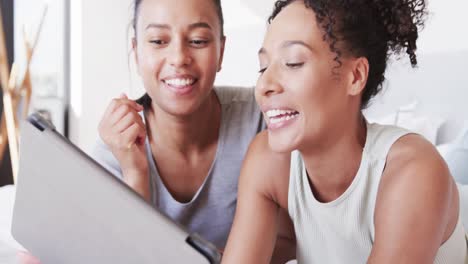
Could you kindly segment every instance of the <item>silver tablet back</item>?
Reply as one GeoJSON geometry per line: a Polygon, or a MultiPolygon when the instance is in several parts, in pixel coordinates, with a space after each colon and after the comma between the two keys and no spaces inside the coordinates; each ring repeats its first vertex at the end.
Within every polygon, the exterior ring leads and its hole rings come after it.
{"type": "Polygon", "coordinates": [[[16,240],[41,260],[43,264],[56,263],[104,263],[121,264],[136,263],[219,263],[220,256],[214,247],[196,235],[190,235],[180,226],[145,202],[140,196],[94,161],[58,133],[39,116],[35,114],[28,121],[24,121],[21,128],[20,161],[16,197],[13,216],[12,233],[16,240]]]}

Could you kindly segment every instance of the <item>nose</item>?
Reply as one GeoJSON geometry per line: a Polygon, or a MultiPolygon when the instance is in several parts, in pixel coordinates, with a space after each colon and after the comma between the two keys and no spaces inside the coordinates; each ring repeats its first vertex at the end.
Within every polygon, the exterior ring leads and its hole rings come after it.
{"type": "Polygon", "coordinates": [[[282,86],[279,79],[279,75],[274,72],[274,66],[272,65],[269,67],[259,76],[256,87],[256,92],[257,96],[263,96],[268,97],[277,94],[281,93],[283,90],[282,86]]]}
{"type": "Polygon", "coordinates": [[[171,66],[178,68],[186,66],[191,64],[192,62],[192,58],[190,53],[189,48],[184,45],[183,41],[174,41],[172,44],[172,49],[170,49],[170,52],[168,56],[169,62],[171,66]]]}

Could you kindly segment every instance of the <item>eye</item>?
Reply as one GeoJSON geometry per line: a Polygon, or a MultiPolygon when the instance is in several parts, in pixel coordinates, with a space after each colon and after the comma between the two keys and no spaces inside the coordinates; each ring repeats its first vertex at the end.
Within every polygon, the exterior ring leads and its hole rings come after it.
{"type": "Polygon", "coordinates": [[[163,40],[153,40],[149,41],[150,43],[156,46],[159,46],[167,44],[167,42],[163,40]]]}
{"type": "Polygon", "coordinates": [[[292,69],[298,68],[304,65],[304,63],[302,62],[298,63],[286,63],[286,66],[290,68],[294,68],[292,69]]]}
{"type": "Polygon", "coordinates": [[[209,41],[208,40],[198,39],[193,39],[195,40],[190,40],[190,44],[196,47],[202,47],[207,45],[209,41]]]}
{"type": "Polygon", "coordinates": [[[267,67],[263,68],[262,68],[258,71],[260,75],[261,74],[262,74],[266,71],[267,67]]]}

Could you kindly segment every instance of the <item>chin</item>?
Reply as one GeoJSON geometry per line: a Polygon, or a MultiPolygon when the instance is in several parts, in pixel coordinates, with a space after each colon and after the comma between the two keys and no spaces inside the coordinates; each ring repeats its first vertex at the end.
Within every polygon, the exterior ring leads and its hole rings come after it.
{"type": "Polygon", "coordinates": [[[299,144],[292,139],[292,137],[285,135],[273,135],[270,131],[268,134],[268,142],[270,147],[272,151],[279,153],[290,153],[296,149],[298,148],[299,144]]]}
{"type": "Polygon", "coordinates": [[[202,102],[200,98],[186,98],[188,99],[180,100],[169,99],[158,101],[159,105],[164,111],[169,113],[173,115],[178,115],[183,116],[190,115],[197,111],[201,106],[203,102],[202,102]]]}
{"type": "Polygon", "coordinates": [[[175,107],[171,107],[169,111],[168,111],[171,115],[181,117],[188,117],[192,115],[196,112],[197,112],[197,108],[195,107],[178,107],[180,108],[175,107]]]}

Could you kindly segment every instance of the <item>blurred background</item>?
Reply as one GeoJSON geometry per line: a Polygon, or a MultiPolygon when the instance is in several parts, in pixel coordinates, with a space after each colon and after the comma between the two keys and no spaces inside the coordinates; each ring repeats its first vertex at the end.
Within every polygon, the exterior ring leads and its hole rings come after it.
{"type": "MultiPolygon", "coordinates": [[[[85,151],[89,151],[97,136],[97,125],[104,110],[111,99],[124,91],[135,99],[143,93],[139,78],[136,74],[130,47],[132,8],[133,0],[0,0],[10,64],[14,60],[18,65],[18,72],[24,72],[26,65],[25,38],[34,39],[41,24],[41,30],[30,66],[30,74],[33,90],[30,111],[42,111],[51,118],[58,130],[85,151]]],[[[368,119],[386,123],[394,123],[420,131],[436,145],[446,143],[460,134],[468,114],[468,73],[465,65],[468,58],[468,34],[465,13],[468,8],[468,2],[464,0],[429,0],[430,17],[420,37],[418,53],[419,67],[412,70],[407,58],[392,62],[388,71],[384,91],[365,112],[368,119]]],[[[266,27],[266,21],[273,6],[274,0],[223,0],[227,40],[223,70],[217,77],[216,85],[229,85],[255,86],[258,68],[257,55],[266,27]]],[[[1,161],[0,186],[11,182],[11,176],[8,150],[1,161]]]]}
{"type": "MultiPolygon", "coordinates": [[[[97,125],[109,101],[124,91],[135,99],[143,94],[140,80],[136,72],[130,47],[132,8],[132,0],[0,0],[0,4],[4,38],[0,35],[0,88],[0,112],[3,116],[22,115],[19,110],[27,104],[21,102],[15,107],[11,107],[12,92],[4,87],[11,85],[29,88],[12,97],[25,96],[30,87],[32,92],[28,112],[40,111],[54,123],[57,130],[85,151],[89,152],[97,137],[97,125]],[[17,77],[9,84],[5,77],[14,62],[16,66],[11,75],[17,77]],[[34,52],[29,64],[32,46],[34,52]]],[[[463,221],[466,230],[468,223],[468,104],[468,35],[466,11],[468,7],[467,0],[428,0],[429,18],[425,28],[420,35],[418,54],[419,68],[412,69],[407,58],[400,60],[392,59],[387,72],[383,91],[364,112],[370,121],[401,126],[422,134],[436,146],[447,163],[460,188],[463,221]]],[[[227,39],[223,69],[216,79],[216,85],[233,85],[251,87],[255,85],[258,74],[257,52],[261,45],[267,18],[272,9],[274,0],[222,0],[224,12],[227,39]]],[[[17,152],[9,150],[4,126],[0,129],[0,166],[0,263],[16,263],[16,251],[21,247],[15,242],[10,233],[12,211],[15,193],[12,169],[17,152]]]]}

